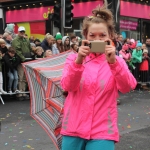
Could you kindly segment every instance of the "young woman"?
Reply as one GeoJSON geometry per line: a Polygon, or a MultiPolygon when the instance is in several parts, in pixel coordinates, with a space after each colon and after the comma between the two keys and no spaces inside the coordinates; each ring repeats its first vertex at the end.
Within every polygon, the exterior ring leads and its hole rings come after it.
{"type": "Polygon", "coordinates": [[[64,47],[64,51],[70,50],[71,49],[70,42],[70,38],[68,36],[64,36],[62,39],[62,43],[64,47]]]}
{"type": "Polygon", "coordinates": [[[117,124],[117,103],[118,91],[124,93],[128,92],[136,87],[136,81],[135,79],[128,69],[127,65],[123,59],[115,55],[115,47],[112,45],[106,45],[105,49],[105,53],[91,53],[89,46],[85,46],[85,44],[89,44],[92,40],[110,41],[110,44],[113,38],[114,34],[114,25],[112,13],[104,6],[93,10],[93,16],[85,18],[83,22],[83,36],[87,39],[82,41],[82,45],[79,49],[78,53],[71,55],[67,58],[62,77],[61,81],[61,85],[64,91],[68,91],[68,95],[66,98],[64,106],[64,113],[61,132],[63,136],[62,143],[62,150],[69,150],[67,149],[76,150],[114,150],[115,142],[119,142],[119,136],[117,124]]]}
{"type": "Polygon", "coordinates": [[[57,43],[53,44],[52,49],[52,54],[54,54],[55,55],[60,53],[64,51],[63,45],[62,42],[62,35],[58,32],[55,37],[56,41],[56,42],[57,43]]]}

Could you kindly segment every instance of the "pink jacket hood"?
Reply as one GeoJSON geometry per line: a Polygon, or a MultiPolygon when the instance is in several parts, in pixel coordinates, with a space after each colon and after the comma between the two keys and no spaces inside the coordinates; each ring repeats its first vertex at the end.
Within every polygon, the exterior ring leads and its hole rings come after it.
{"type": "Polygon", "coordinates": [[[128,69],[127,65],[123,59],[116,56],[116,60],[117,60],[115,64],[110,64],[106,61],[105,54],[101,55],[94,59],[95,55],[91,54],[85,58],[86,63],[80,64],[76,64],[75,61],[77,54],[73,54],[67,58],[62,77],[61,81],[61,85],[64,90],[69,92],[65,102],[64,109],[64,114],[63,118],[61,134],[63,135],[74,136],[80,137],[86,139],[106,139],[110,140],[119,141],[119,134],[117,124],[117,117],[118,119],[117,110],[117,104],[118,90],[122,92],[122,93],[126,93],[135,88],[137,83],[135,79],[128,69]]]}

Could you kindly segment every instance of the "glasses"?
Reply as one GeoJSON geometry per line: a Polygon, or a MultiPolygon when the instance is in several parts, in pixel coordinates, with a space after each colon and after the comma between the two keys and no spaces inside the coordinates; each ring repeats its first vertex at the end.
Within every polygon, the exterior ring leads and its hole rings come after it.
{"type": "Polygon", "coordinates": [[[25,31],[20,31],[20,33],[25,33],[25,31]]]}

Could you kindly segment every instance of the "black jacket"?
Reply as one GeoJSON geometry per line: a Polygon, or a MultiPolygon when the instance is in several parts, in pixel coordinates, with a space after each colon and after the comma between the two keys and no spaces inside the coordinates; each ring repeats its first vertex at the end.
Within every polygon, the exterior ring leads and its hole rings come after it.
{"type": "Polygon", "coordinates": [[[45,51],[49,49],[50,50],[52,50],[52,46],[49,45],[46,39],[45,38],[41,44],[41,46],[43,49],[45,51]]]}
{"type": "Polygon", "coordinates": [[[9,49],[5,46],[4,48],[0,47],[0,49],[2,52],[2,54],[5,54],[8,50],[9,49]]]}
{"type": "Polygon", "coordinates": [[[12,73],[15,68],[17,71],[17,67],[21,62],[21,61],[20,57],[16,54],[15,53],[14,57],[12,57],[7,53],[6,53],[3,58],[3,60],[5,64],[6,68],[6,72],[8,72],[10,70],[12,73]]]}

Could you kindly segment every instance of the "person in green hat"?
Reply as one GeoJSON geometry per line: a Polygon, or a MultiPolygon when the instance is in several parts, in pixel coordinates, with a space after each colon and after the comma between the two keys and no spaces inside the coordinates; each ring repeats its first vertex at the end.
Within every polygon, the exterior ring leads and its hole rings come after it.
{"type": "Polygon", "coordinates": [[[56,41],[56,42],[57,43],[53,44],[52,49],[53,56],[54,55],[58,54],[64,51],[62,41],[62,36],[60,32],[58,32],[55,37],[56,41]]]}

